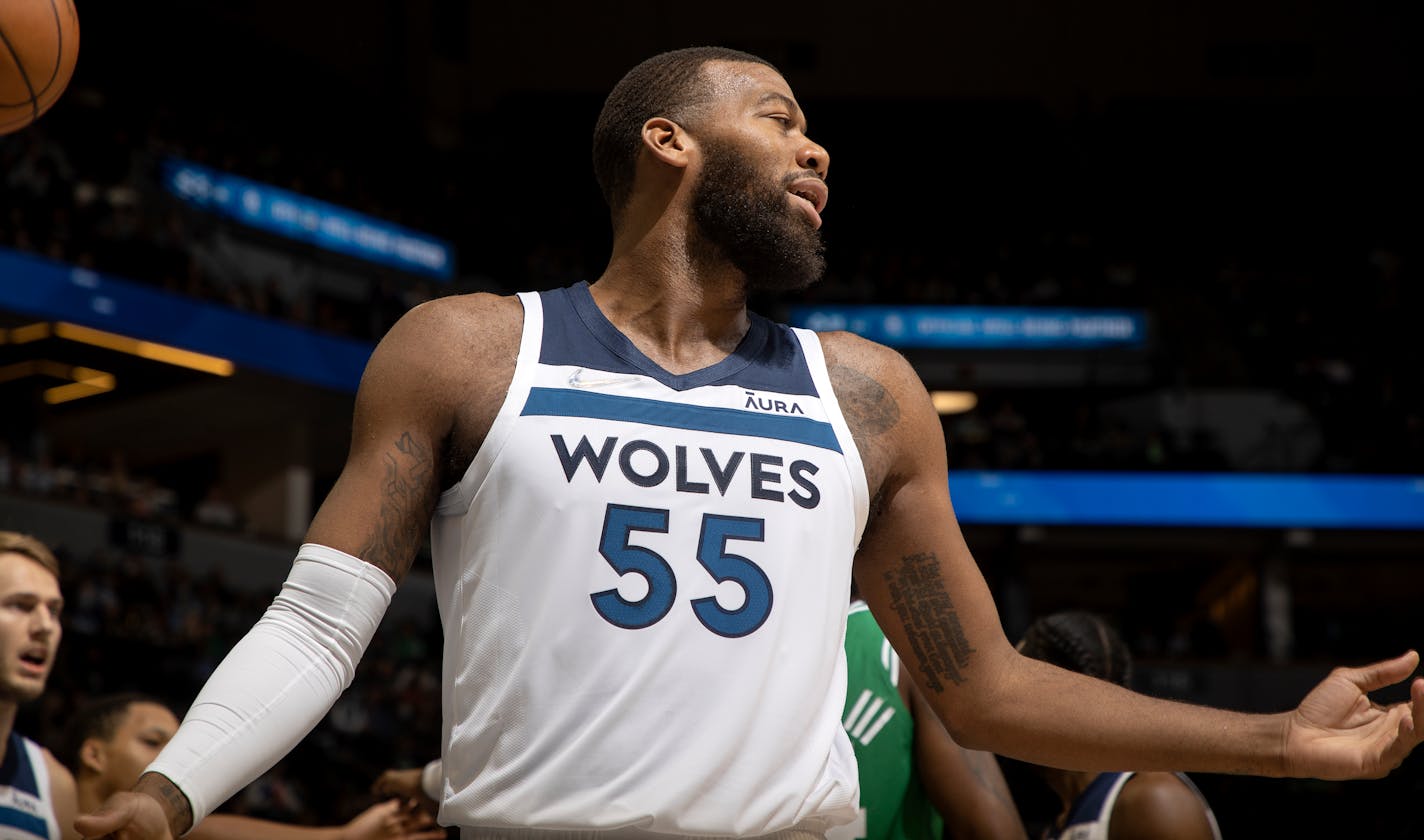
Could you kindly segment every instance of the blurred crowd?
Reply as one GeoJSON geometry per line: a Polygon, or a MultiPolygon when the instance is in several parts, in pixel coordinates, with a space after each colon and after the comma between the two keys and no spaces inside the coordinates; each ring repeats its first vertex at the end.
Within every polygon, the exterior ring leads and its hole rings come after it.
{"type": "MultiPolygon", "coordinates": [[[[88,556],[61,555],[66,629],[59,656],[42,701],[24,710],[24,731],[46,743],[57,743],[67,720],[87,699],[120,691],[137,691],[159,697],[181,713],[225,654],[259,620],[275,591],[236,586],[217,570],[197,578],[171,556],[104,550],[88,556]]],[[[440,716],[439,665],[439,624],[433,612],[426,621],[387,619],[363,658],[353,683],[310,736],[274,769],[232,800],[224,810],[307,825],[345,821],[370,802],[368,788],[383,768],[423,764],[438,752],[440,716]]]]}
{"type": "MultiPolygon", "coordinates": [[[[1140,307],[1150,315],[1150,389],[1259,389],[1304,405],[1311,434],[1323,439],[1303,454],[1292,429],[1265,424],[1249,454],[1225,444],[1209,426],[1165,429],[1160,423],[1128,421],[1108,404],[1121,395],[1111,389],[985,391],[974,412],[945,420],[955,468],[1239,469],[1380,472],[1424,472],[1424,345],[1411,339],[1413,314],[1424,309],[1417,256],[1403,243],[1351,229],[1327,239],[1270,228],[1233,234],[1125,233],[1112,225],[949,230],[934,239],[895,232],[894,221],[857,220],[854,206],[845,225],[828,224],[830,270],[824,282],[796,297],[797,302],[1140,307]]],[[[164,110],[119,115],[96,94],[77,91],[79,104],[20,134],[0,139],[0,244],[313,328],[374,342],[405,310],[436,295],[462,291],[548,288],[592,277],[601,268],[602,248],[567,207],[545,229],[508,244],[518,253],[489,254],[488,235],[467,229],[489,210],[464,201],[470,177],[457,168],[425,185],[417,202],[395,173],[363,165],[358,152],[282,143],[221,117],[178,120],[164,110]],[[182,204],[159,186],[158,163],[172,154],[453,239],[460,255],[458,279],[444,285],[349,261],[316,259],[311,251],[256,245],[230,224],[182,204]]]]}

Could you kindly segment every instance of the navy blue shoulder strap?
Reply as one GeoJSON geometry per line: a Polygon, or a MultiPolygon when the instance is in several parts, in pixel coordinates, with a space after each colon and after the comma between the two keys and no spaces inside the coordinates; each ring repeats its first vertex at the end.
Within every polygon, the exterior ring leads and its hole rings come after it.
{"type": "Polygon", "coordinates": [[[647,376],[678,392],[708,385],[729,385],[760,391],[811,396],[817,393],[798,341],[789,328],[750,312],[749,330],[732,354],[712,366],[685,374],[670,374],[647,357],[602,314],[592,297],[588,284],[581,282],[570,287],[540,292],[544,325],[539,361],[544,364],[582,366],[610,372],[647,376]]]}

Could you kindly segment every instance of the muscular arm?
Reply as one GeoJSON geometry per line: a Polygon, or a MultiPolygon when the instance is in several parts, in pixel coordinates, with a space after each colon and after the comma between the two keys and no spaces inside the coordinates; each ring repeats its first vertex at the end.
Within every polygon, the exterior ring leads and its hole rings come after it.
{"type": "Polygon", "coordinates": [[[442,300],[413,309],[392,328],[369,361],[357,395],[349,456],[340,476],[317,512],[305,541],[333,547],[373,564],[398,582],[404,577],[424,541],[439,493],[462,472],[496,415],[513,371],[523,313],[517,300],[481,295],[442,300]]]}
{"type": "Polygon", "coordinates": [[[1381,775],[1400,762],[1418,740],[1417,729],[1424,728],[1424,680],[1413,686],[1413,703],[1386,709],[1372,708],[1362,692],[1405,678],[1418,661],[1411,655],[1365,669],[1336,671],[1291,714],[1249,715],[1153,699],[1018,655],[1004,636],[993,600],[959,530],[948,494],[945,447],[940,422],[918,378],[899,354],[847,334],[830,334],[823,341],[836,392],[864,460],[872,502],[871,516],[854,565],[859,590],[926,698],[960,744],[1051,766],[1090,771],[1127,768],[1332,777],[1381,775]]]}
{"type": "Polygon", "coordinates": [[[902,695],[908,695],[908,703],[915,721],[915,759],[919,775],[932,804],[945,820],[947,835],[962,840],[1024,840],[1026,834],[1009,789],[995,757],[991,754],[964,748],[955,743],[913,683],[907,680],[901,683],[902,695]]]}
{"type": "MultiPolygon", "coordinates": [[[[398,583],[408,571],[422,543],[444,480],[456,479],[496,415],[516,361],[522,311],[517,299],[479,295],[438,300],[408,312],[381,342],[366,366],[356,400],[350,452],[342,473],[311,524],[305,542],[333,549],[364,561],[398,583]]],[[[142,776],[135,790],[149,795],[162,807],[163,819],[175,835],[191,825],[194,815],[187,796],[168,778],[152,771],[142,776]]],[[[310,719],[312,726],[329,707],[309,708],[310,703],[297,708],[293,717],[310,719]]],[[[126,804],[123,820],[153,820],[133,809],[149,809],[145,804],[126,804]]],[[[81,826],[86,832],[104,833],[107,821],[86,819],[81,826]]],[[[287,705],[306,702],[284,693],[287,705]]],[[[220,766],[203,769],[206,774],[227,772],[220,766]]],[[[262,700],[265,715],[276,701],[262,700]]],[[[213,685],[224,672],[221,666],[208,685],[213,685]]],[[[185,724],[174,741],[183,739],[185,724]]]]}
{"type": "Polygon", "coordinates": [[[292,825],[238,815],[216,814],[208,817],[195,827],[187,836],[188,840],[340,840],[340,829],[335,827],[312,827],[292,825]]]}
{"type": "Polygon", "coordinates": [[[335,826],[302,826],[230,814],[217,814],[210,816],[192,830],[186,840],[444,840],[446,832],[425,815],[409,814],[399,799],[390,799],[367,808],[346,824],[335,826]]]}

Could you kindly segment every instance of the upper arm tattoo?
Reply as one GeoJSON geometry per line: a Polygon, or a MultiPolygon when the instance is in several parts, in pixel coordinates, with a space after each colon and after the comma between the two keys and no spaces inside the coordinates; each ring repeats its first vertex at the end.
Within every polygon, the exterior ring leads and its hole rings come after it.
{"type": "Polygon", "coordinates": [[[384,455],[385,472],[380,491],[379,513],[368,541],[362,548],[360,557],[386,572],[393,580],[400,581],[408,570],[422,541],[436,502],[437,495],[434,458],[431,449],[405,432],[384,455]]]}
{"type": "Polygon", "coordinates": [[[842,364],[832,364],[828,368],[837,400],[861,457],[871,486],[872,500],[871,521],[876,520],[880,505],[880,484],[891,460],[890,443],[882,438],[898,425],[901,415],[900,407],[894,395],[879,382],[859,369],[842,364]]]}
{"type": "Polygon", "coordinates": [[[899,616],[924,678],[923,686],[940,694],[944,689],[944,681],[962,684],[967,678],[963,673],[974,650],[968,641],[954,605],[943,584],[939,560],[932,551],[904,556],[898,567],[893,567],[884,573],[892,607],[899,616]]]}
{"type": "Polygon", "coordinates": [[[874,379],[858,369],[837,363],[828,369],[828,373],[836,387],[836,397],[849,426],[858,442],[882,435],[894,427],[900,419],[900,411],[898,403],[890,392],[874,379]]]}

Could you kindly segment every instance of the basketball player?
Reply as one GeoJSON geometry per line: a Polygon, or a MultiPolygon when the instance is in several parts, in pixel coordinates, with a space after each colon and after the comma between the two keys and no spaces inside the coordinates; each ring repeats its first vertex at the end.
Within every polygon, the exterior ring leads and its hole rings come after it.
{"type": "MultiPolygon", "coordinates": [[[[1127,838],[1161,838],[1165,840],[1222,840],[1215,817],[1204,797],[1184,774],[1168,772],[1081,772],[1038,766],[1037,770],[1062,801],[1063,810],[1046,836],[1047,840],[1103,840],[1127,838]]],[[[1060,612],[1038,619],[1028,628],[1017,649],[1024,655],[1125,687],[1130,685],[1132,666],[1131,652],[1115,629],[1100,617],[1083,611],[1060,612]]]]}
{"type": "Polygon", "coordinates": [[[58,562],[49,548],[31,536],[0,530],[0,838],[7,840],[57,840],[79,837],[72,824],[77,813],[75,783],[68,771],[44,748],[13,730],[19,704],[37,699],[43,692],[61,638],[60,613],[63,601],[60,591],[58,562]]]}
{"type": "MultiPolygon", "coordinates": [[[[120,694],[96,699],[71,718],[61,752],[75,776],[80,811],[96,810],[109,795],[133,787],[144,767],[151,763],[178,728],[178,720],[164,704],[140,694],[120,694]]],[[[434,828],[430,817],[409,812],[397,799],[372,805],[345,825],[329,827],[306,827],[228,814],[213,814],[195,826],[188,836],[194,840],[443,840],[446,831],[434,828]]]]}
{"type": "Polygon", "coordinates": [[[857,761],[860,789],[860,815],[854,822],[830,830],[827,840],[939,840],[943,835],[956,840],[1023,840],[1027,836],[995,756],[976,750],[966,750],[954,742],[902,667],[902,663],[863,601],[856,596],[851,603],[846,627],[847,693],[842,723],[851,740],[857,761]]]}
{"type": "MultiPolygon", "coordinates": [[[[901,679],[900,660],[860,599],[851,602],[846,630],[847,693],[842,724],[849,734],[856,758],[861,795],[859,816],[853,822],[829,830],[827,840],[940,840],[947,824],[949,837],[961,840],[1023,840],[1026,834],[995,756],[957,746],[909,678],[901,679]]],[[[394,795],[419,802],[423,808],[437,808],[443,770],[438,759],[421,768],[391,769],[382,773],[372,788],[377,795],[394,795]]]]}
{"type": "MultiPolygon", "coordinates": [[[[942,425],[915,373],[899,354],[850,334],[796,331],[747,312],[748,292],[804,287],[824,270],[819,234],[829,161],[782,75],[758,57],[699,48],[659,55],[634,68],[611,92],[594,131],[594,167],[611,209],[615,243],[598,281],[538,294],[449,296],[411,310],[384,337],[362,375],[347,465],[316,515],[281,594],[208,681],[176,736],[136,786],[79,823],[86,836],[165,837],[185,830],[293,747],[336,701],[429,528],[444,638],[441,821],[469,838],[606,832],[605,836],[818,836],[858,815],[855,759],[843,726],[845,597],[852,577],[924,695],[961,745],[1087,771],[1126,767],[1329,777],[1381,776],[1402,761],[1424,731],[1424,678],[1414,683],[1411,703],[1371,707],[1365,692],[1405,679],[1418,663],[1414,652],[1365,668],[1336,670],[1290,714],[1245,715],[1153,699],[1019,655],[1004,637],[995,606],[952,515],[942,425]]],[[[917,132],[912,114],[888,122],[910,189],[934,194],[935,138],[917,132]]],[[[528,133],[561,158],[562,139],[528,133]]]]}

